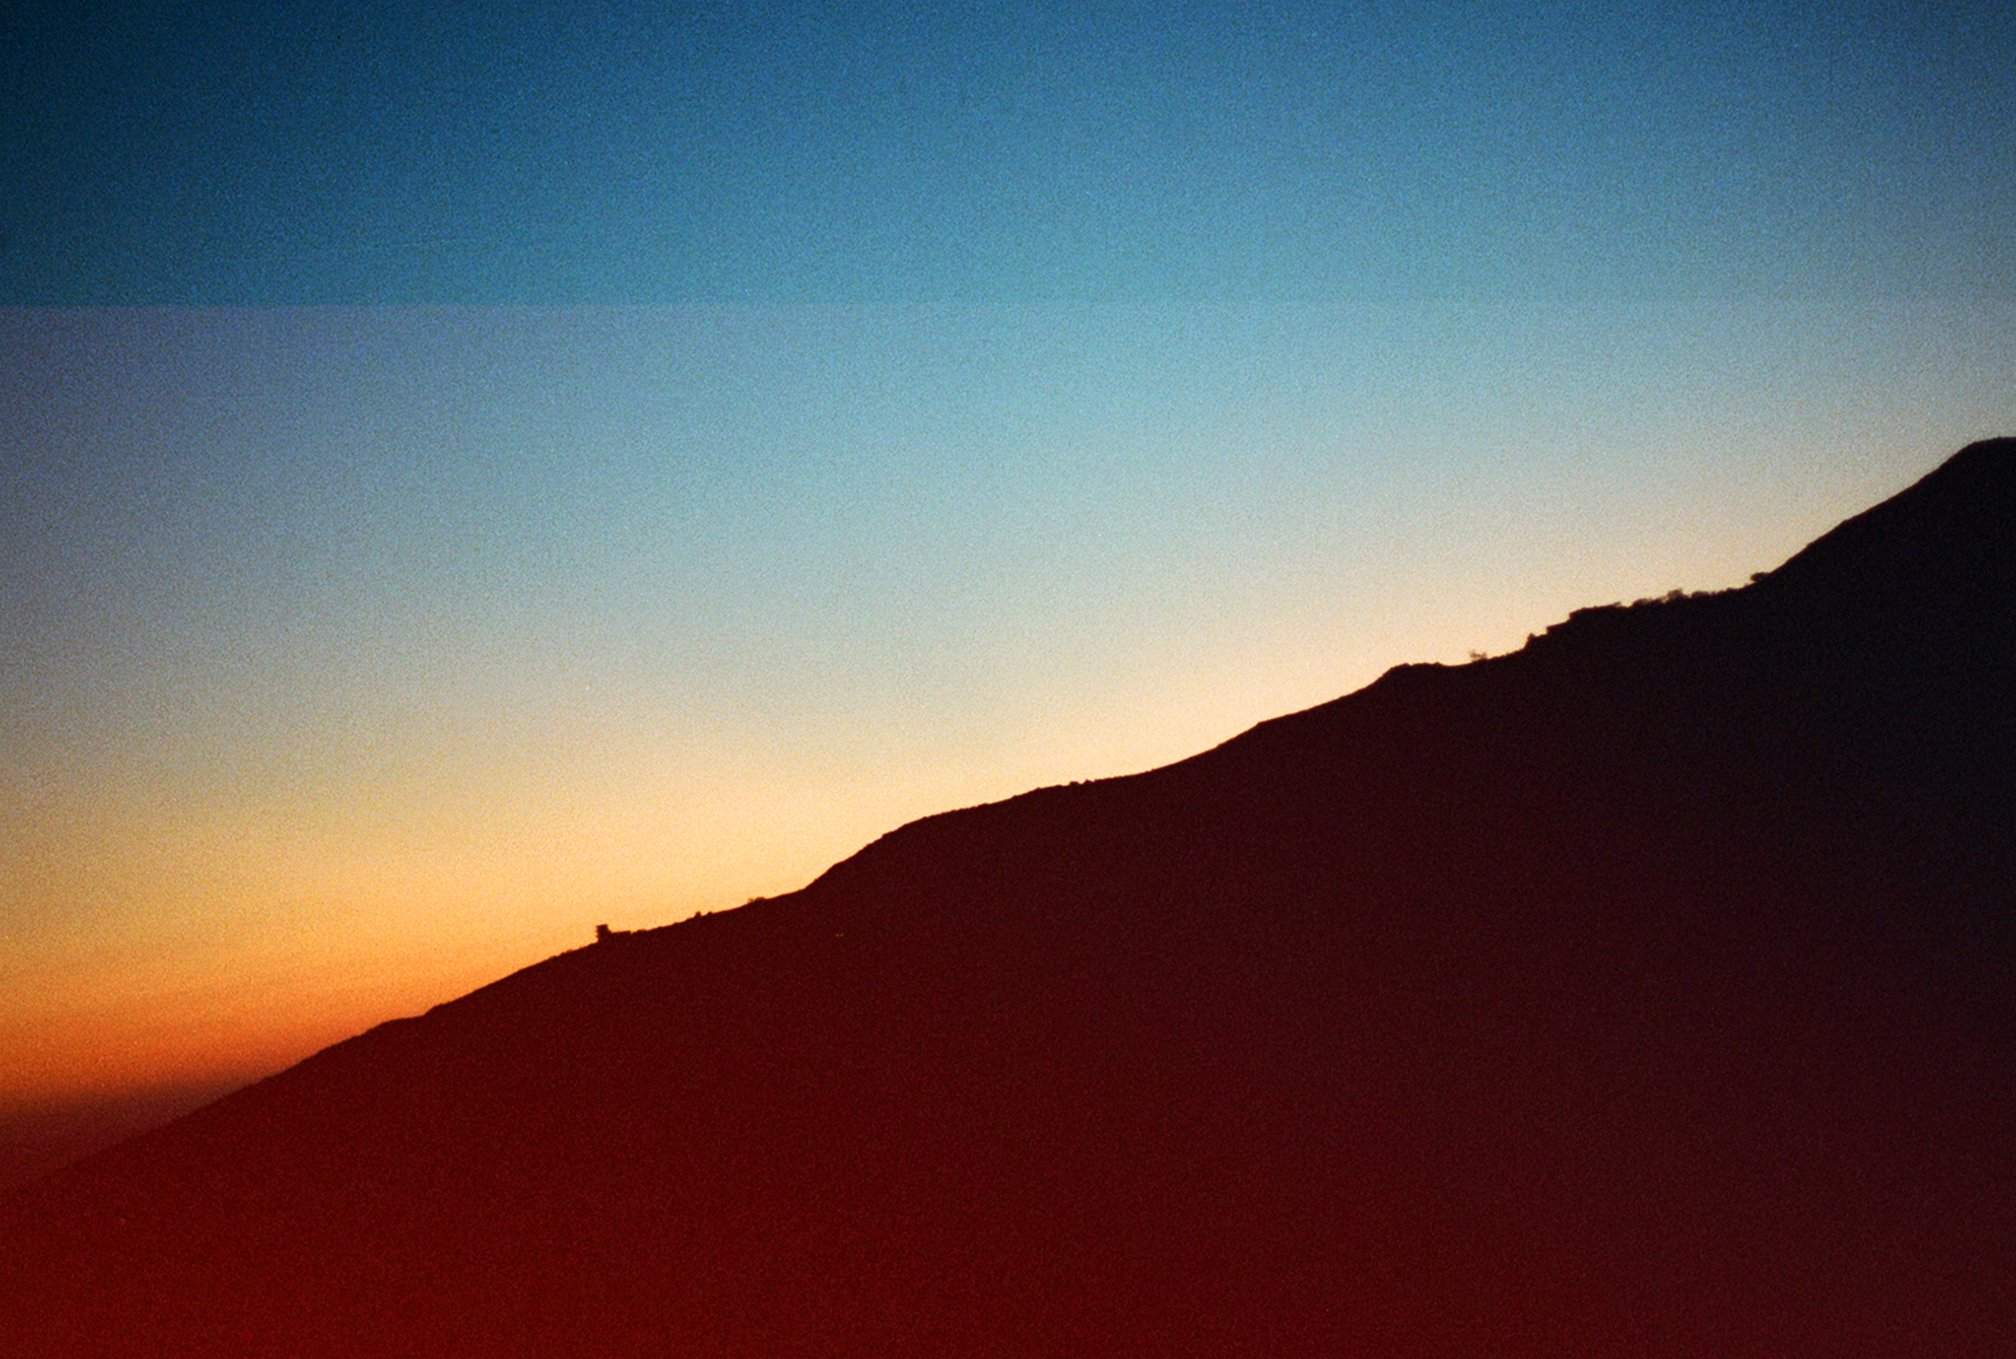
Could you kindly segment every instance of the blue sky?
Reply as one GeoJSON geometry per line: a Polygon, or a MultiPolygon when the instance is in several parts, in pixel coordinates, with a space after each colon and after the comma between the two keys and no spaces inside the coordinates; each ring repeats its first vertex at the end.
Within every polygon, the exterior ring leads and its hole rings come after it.
{"type": "Polygon", "coordinates": [[[2012,26],[1989,5],[1158,5],[763,5],[297,6],[283,22],[262,6],[32,6],[0,47],[9,75],[0,299],[34,303],[799,302],[1317,300],[1510,296],[1975,293],[2007,289],[2016,168],[2009,144],[2012,26]]]}

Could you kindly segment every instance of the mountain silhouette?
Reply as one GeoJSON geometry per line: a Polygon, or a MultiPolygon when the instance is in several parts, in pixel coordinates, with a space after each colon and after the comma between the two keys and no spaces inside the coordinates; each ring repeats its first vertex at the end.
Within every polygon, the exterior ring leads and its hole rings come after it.
{"type": "Polygon", "coordinates": [[[29,1354],[1300,1355],[1991,1355],[2014,1336],[2016,925],[2016,439],[1980,443],[1741,589],[1578,611],[1512,654],[1457,667],[1416,665],[1168,767],[926,818],[884,836],[795,894],[585,945],[411,1019],[392,1022],[0,1201],[0,1332],[29,1354]]]}

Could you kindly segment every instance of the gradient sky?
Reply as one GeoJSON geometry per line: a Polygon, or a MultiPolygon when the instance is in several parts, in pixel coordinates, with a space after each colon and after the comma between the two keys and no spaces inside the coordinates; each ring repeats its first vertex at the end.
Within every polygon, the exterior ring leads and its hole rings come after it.
{"type": "Polygon", "coordinates": [[[380,1019],[415,1011],[590,936],[788,890],[902,820],[1038,785],[1147,768],[1363,684],[1391,664],[1509,649],[1580,604],[1739,583],[1979,436],[2016,431],[2016,28],[1996,6],[1339,6],[851,7],[435,6],[339,6],[279,24],[254,8],[48,7],[0,23],[0,779],[0,1104],[271,1069],[380,1019]]]}

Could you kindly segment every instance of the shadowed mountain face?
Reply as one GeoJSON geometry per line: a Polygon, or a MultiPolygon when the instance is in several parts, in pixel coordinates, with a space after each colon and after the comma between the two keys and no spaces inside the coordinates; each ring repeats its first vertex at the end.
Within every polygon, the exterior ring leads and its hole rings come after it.
{"type": "Polygon", "coordinates": [[[1513,655],[1458,668],[1402,667],[1356,695],[1264,725],[1178,766],[926,819],[883,838],[796,894],[560,955],[420,1017],[388,1024],[0,1203],[0,1331],[33,1353],[892,1355],[1990,1355],[2016,1330],[2008,1273],[2016,1221],[2016,1064],[2016,440],[1977,445],[1741,591],[1578,612],[1513,655]]]}

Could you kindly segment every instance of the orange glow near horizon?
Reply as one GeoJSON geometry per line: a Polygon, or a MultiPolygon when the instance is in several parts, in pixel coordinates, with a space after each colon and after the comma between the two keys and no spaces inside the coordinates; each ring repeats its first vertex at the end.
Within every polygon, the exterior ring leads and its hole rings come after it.
{"type": "MultiPolygon", "coordinates": [[[[858,731],[840,750],[755,753],[746,741],[682,752],[638,716],[625,731],[602,712],[599,733],[569,756],[531,743],[487,742],[488,768],[463,749],[451,783],[319,779],[308,769],[282,784],[146,786],[98,769],[18,819],[17,907],[67,929],[11,939],[18,986],[0,1013],[0,1105],[60,1101],[161,1086],[264,1076],[385,1020],[413,1014],[592,938],[595,923],[644,928],[794,889],[884,832],[914,818],[1059,782],[1135,772],[1201,751],[1261,720],[1360,688],[1385,667],[1374,659],[1330,685],[1320,632],[1288,628],[1295,645],[1193,656],[1121,705],[1062,694],[1048,714],[1036,704],[929,755],[896,743],[863,751],[878,733],[858,731]]],[[[1423,656],[1449,617],[1420,614],[1360,640],[1389,654],[1423,656]]],[[[1516,645],[1517,623],[1486,639],[1516,645]]],[[[1466,636],[1490,632],[1462,618],[1466,636]]]]}
{"type": "Polygon", "coordinates": [[[591,938],[594,923],[643,928],[793,890],[880,834],[920,815],[1010,795],[1047,782],[1128,772],[1181,757],[1238,731],[1246,687],[1215,676],[1124,715],[1061,710],[1046,728],[930,762],[905,758],[850,771],[821,760],[756,762],[727,749],[700,765],[638,737],[624,758],[602,745],[594,768],[514,767],[506,756],[485,777],[466,776],[455,791],[395,787],[349,788],[347,797],[261,798],[259,789],[109,789],[111,779],[55,793],[17,822],[16,909],[66,923],[66,931],[10,939],[18,986],[0,1013],[0,1103],[57,1100],[176,1083],[259,1077],[386,1019],[412,1014],[591,938]]]}

